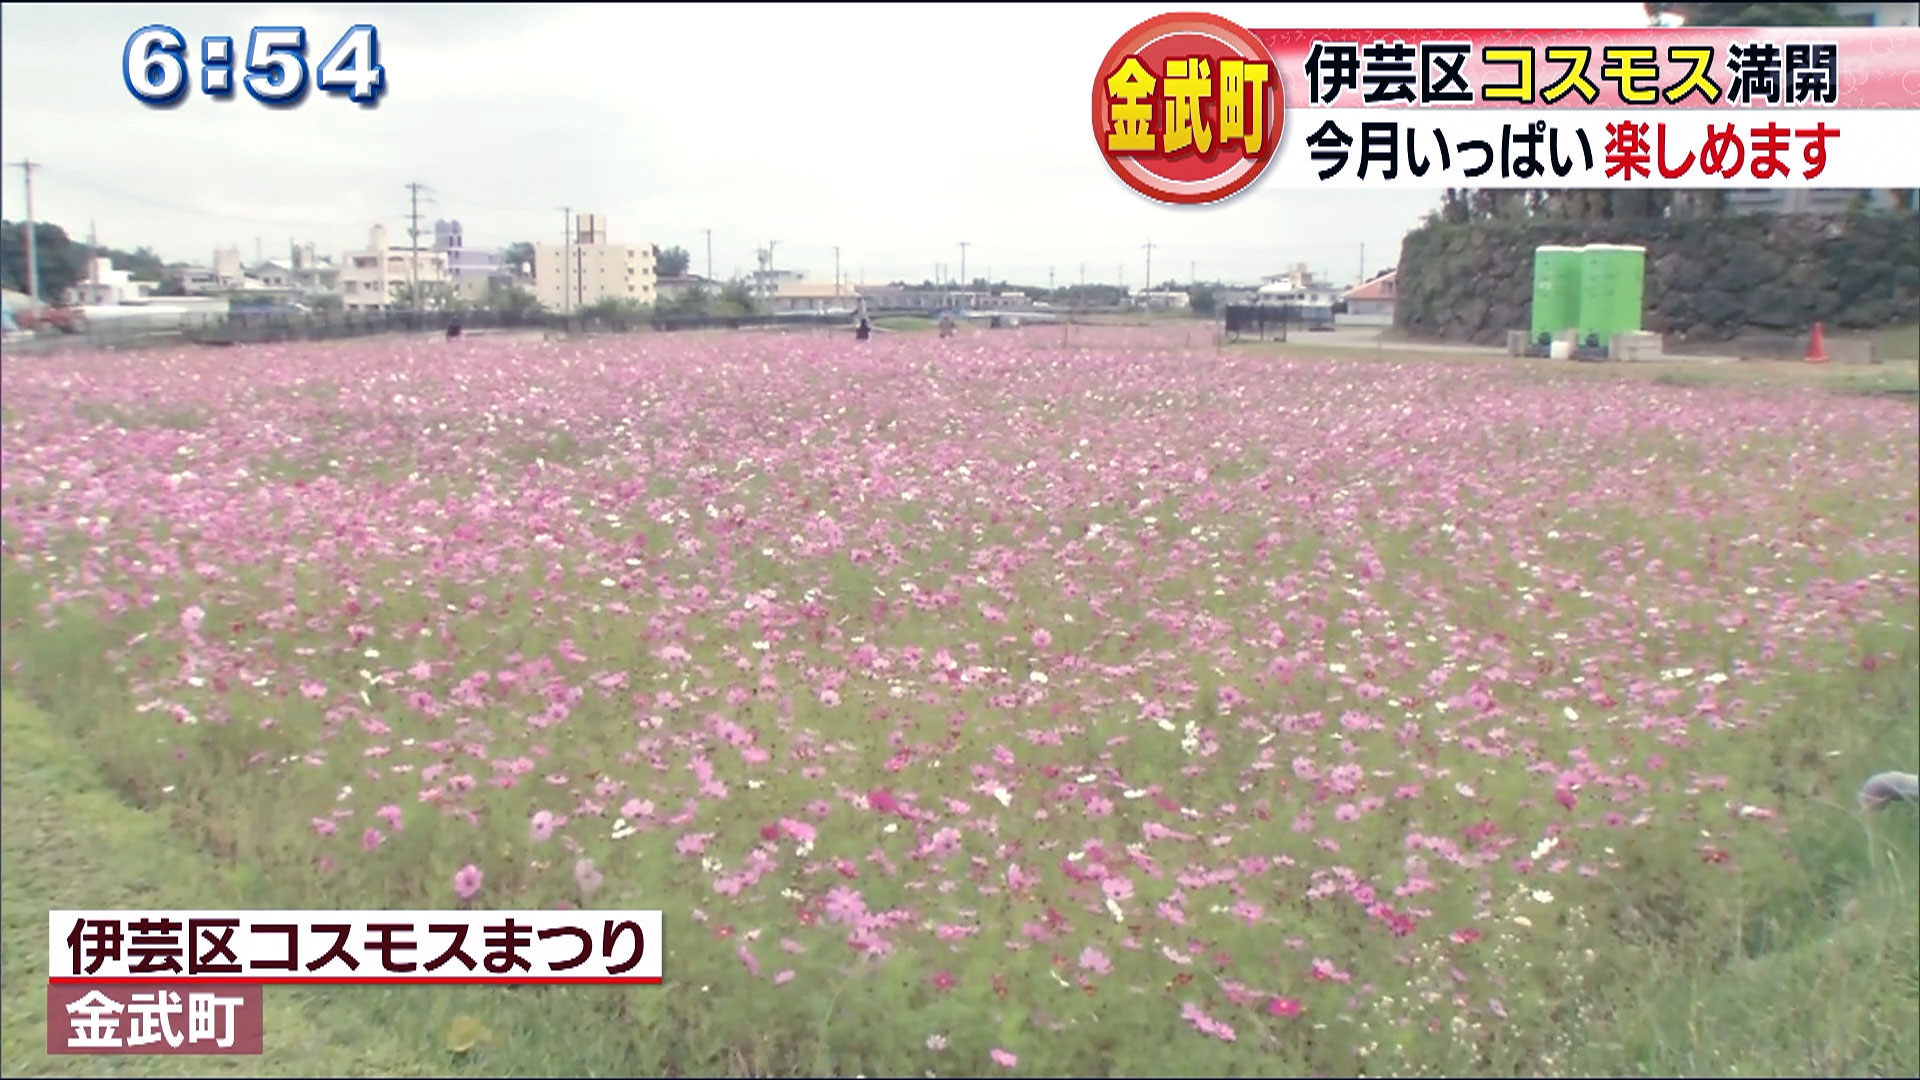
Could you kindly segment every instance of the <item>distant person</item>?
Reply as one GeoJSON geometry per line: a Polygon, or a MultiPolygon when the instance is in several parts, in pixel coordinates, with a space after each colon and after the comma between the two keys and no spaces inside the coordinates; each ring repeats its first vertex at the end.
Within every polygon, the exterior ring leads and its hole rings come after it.
{"type": "Polygon", "coordinates": [[[449,323],[446,329],[446,339],[451,340],[461,337],[462,331],[462,325],[457,321],[449,323]]]}
{"type": "Polygon", "coordinates": [[[951,313],[943,313],[939,325],[940,338],[944,339],[951,338],[955,331],[955,323],[951,313]]]}
{"type": "Polygon", "coordinates": [[[869,319],[862,317],[859,321],[855,332],[856,340],[864,342],[870,339],[872,329],[869,319]]]}

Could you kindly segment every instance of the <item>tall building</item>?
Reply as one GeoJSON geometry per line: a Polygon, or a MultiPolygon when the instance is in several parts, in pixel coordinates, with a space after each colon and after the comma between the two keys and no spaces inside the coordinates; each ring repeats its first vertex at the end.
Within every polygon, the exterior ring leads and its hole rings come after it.
{"type": "Polygon", "coordinates": [[[444,292],[450,283],[446,252],[389,244],[385,226],[375,225],[370,231],[368,249],[345,254],[339,272],[338,285],[345,309],[351,311],[371,311],[407,307],[404,288],[417,280],[420,287],[422,307],[435,307],[433,299],[444,292]]]}
{"type": "Polygon", "coordinates": [[[650,306],[658,295],[654,245],[619,245],[610,241],[605,215],[584,213],[575,216],[573,242],[565,245],[536,244],[534,261],[535,295],[550,311],[567,313],[606,299],[625,298],[650,306]]]}
{"type": "Polygon", "coordinates": [[[503,273],[503,252],[465,247],[460,221],[436,221],[434,249],[446,256],[450,281],[454,292],[469,299],[484,299],[493,278],[503,273]]]}

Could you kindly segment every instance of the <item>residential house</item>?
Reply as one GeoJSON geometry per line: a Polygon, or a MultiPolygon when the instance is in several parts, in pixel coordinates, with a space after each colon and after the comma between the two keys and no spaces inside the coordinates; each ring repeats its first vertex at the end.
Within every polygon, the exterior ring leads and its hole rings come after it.
{"type": "Polygon", "coordinates": [[[550,310],[567,313],[606,299],[629,299],[644,305],[652,305],[658,296],[655,251],[653,244],[623,245],[610,242],[604,215],[580,214],[575,216],[575,234],[571,245],[535,244],[534,294],[550,310]]]}
{"type": "Polygon", "coordinates": [[[1389,269],[1379,273],[1362,284],[1342,294],[1341,299],[1346,303],[1346,311],[1336,316],[1336,324],[1342,326],[1384,327],[1393,325],[1397,300],[1395,288],[1398,269],[1389,269]]]}
{"type": "Polygon", "coordinates": [[[1190,308],[1191,300],[1190,294],[1183,290],[1147,290],[1134,294],[1135,306],[1148,310],[1159,311],[1183,311],[1190,308]]]}
{"type": "Polygon", "coordinates": [[[116,305],[141,299],[146,295],[147,283],[133,281],[129,271],[114,269],[110,257],[98,256],[91,260],[89,276],[74,287],[77,303],[86,306],[99,306],[116,305]]]}
{"type": "Polygon", "coordinates": [[[1255,292],[1255,302],[1265,304],[1290,304],[1310,308],[1330,307],[1339,296],[1340,289],[1330,283],[1317,280],[1304,262],[1287,271],[1263,277],[1262,284],[1255,292]]]}
{"type": "Polygon", "coordinates": [[[183,292],[188,295],[207,295],[220,291],[221,285],[218,276],[211,267],[194,264],[178,264],[167,268],[167,275],[178,284],[183,292]]]}
{"type": "Polygon", "coordinates": [[[418,282],[422,301],[445,290],[450,283],[446,254],[441,251],[390,244],[385,226],[375,225],[370,230],[368,248],[343,255],[337,283],[344,309],[348,311],[379,311],[405,305],[407,285],[418,282]]]}
{"type": "Polygon", "coordinates": [[[471,300],[483,299],[496,280],[506,281],[510,271],[504,266],[504,252],[465,247],[460,221],[436,221],[434,249],[447,257],[452,288],[455,294],[471,300]]]}
{"type": "Polygon", "coordinates": [[[294,279],[293,266],[289,260],[270,259],[257,264],[247,271],[248,277],[253,281],[265,287],[277,289],[290,289],[294,287],[294,279]]]}
{"type": "Polygon", "coordinates": [[[768,309],[777,314],[804,312],[815,313],[850,312],[860,303],[859,291],[853,286],[845,283],[802,282],[779,282],[773,295],[767,299],[768,309]]]}
{"type": "Polygon", "coordinates": [[[703,290],[708,297],[716,297],[722,284],[697,275],[688,274],[675,277],[656,278],[656,292],[657,302],[666,303],[680,300],[696,290],[703,290]]]}

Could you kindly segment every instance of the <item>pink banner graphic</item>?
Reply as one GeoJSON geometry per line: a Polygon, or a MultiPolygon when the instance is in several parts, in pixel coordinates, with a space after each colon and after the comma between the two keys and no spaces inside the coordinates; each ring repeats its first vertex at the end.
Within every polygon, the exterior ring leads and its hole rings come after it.
{"type": "Polygon", "coordinates": [[[1287,108],[1532,108],[1640,110],[1681,109],[1920,109],[1920,28],[1834,28],[1570,30],[1326,30],[1250,29],[1277,63],[1287,108]]]}

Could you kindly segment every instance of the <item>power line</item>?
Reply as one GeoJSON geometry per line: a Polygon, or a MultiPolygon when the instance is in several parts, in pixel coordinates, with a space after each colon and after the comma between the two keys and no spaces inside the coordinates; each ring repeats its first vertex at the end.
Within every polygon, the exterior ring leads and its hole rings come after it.
{"type": "MultiPolygon", "coordinates": [[[[55,170],[53,174],[61,184],[97,194],[170,212],[239,223],[274,226],[297,226],[315,228],[336,228],[353,224],[345,219],[321,220],[301,220],[286,218],[263,218],[223,211],[216,211],[174,203],[124,191],[79,178],[62,170],[55,170]]],[[[33,163],[36,169],[47,170],[45,165],[33,163]]]]}

